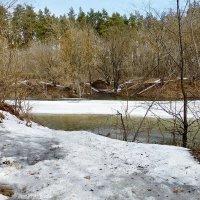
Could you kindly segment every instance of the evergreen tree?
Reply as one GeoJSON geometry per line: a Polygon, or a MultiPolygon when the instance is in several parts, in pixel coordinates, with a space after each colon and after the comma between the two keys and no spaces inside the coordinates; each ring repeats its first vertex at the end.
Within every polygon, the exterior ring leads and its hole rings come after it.
{"type": "Polygon", "coordinates": [[[78,17],[77,18],[77,22],[80,23],[78,24],[82,26],[86,24],[86,15],[84,11],[83,11],[81,7],[79,9],[78,17]]]}
{"type": "Polygon", "coordinates": [[[17,6],[14,10],[12,17],[11,23],[12,29],[12,35],[10,38],[10,44],[13,48],[24,47],[28,45],[36,36],[36,30],[35,32],[36,26],[36,14],[32,6],[30,6],[26,5],[25,7],[21,5],[17,5],[17,6]]]}
{"type": "Polygon", "coordinates": [[[98,17],[99,15],[96,29],[97,30],[99,34],[101,34],[105,33],[108,28],[109,24],[109,17],[108,13],[104,8],[101,13],[99,11],[98,13],[98,17]]]}
{"type": "Polygon", "coordinates": [[[36,27],[36,13],[34,11],[32,6],[26,6],[25,10],[24,11],[23,22],[24,28],[23,32],[24,38],[24,44],[26,45],[32,40],[33,40],[36,35],[35,29],[36,27]]]}
{"type": "Polygon", "coordinates": [[[76,15],[74,9],[71,7],[69,10],[68,14],[66,15],[68,15],[68,19],[73,22],[75,22],[76,18],[76,15]]]}
{"type": "Polygon", "coordinates": [[[67,15],[62,15],[64,16],[60,16],[58,20],[59,20],[59,25],[61,33],[62,34],[64,34],[66,32],[68,24],[68,20],[66,16],[67,15]]]}
{"type": "Polygon", "coordinates": [[[115,13],[113,13],[111,17],[109,19],[109,26],[114,26],[123,27],[125,25],[125,21],[123,17],[124,16],[122,16],[117,12],[115,13]]]}
{"type": "Polygon", "coordinates": [[[99,18],[98,13],[95,12],[94,9],[89,9],[91,10],[87,13],[86,20],[87,18],[87,23],[91,24],[92,27],[96,28],[97,21],[98,19],[97,20],[98,16],[99,18]]]}
{"type": "Polygon", "coordinates": [[[136,16],[131,13],[129,19],[129,24],[132,29],[135,30],[137,26],[136,21],[136,16]]]}
{"type": "Polygon", "coordinates": [[[44,42],[45,41],[49,39],[54,36],[53,25],[54,20],[55,22],[55,18],[52,16],[51,15],[50,11],[46,8],[45,7],[44,12],[40,10],[39,11],[38,15],[37,16],[37,32],[36,30],[37,37],[39,40],[44,42]]]}
{"type": "Polygon", "coordinates": [[[22,47],[24,44],[24,18],[25,8],[21,5],[17,5],[15,9],[14,10],[12,20],[11,22],[12,26],[12,38],[10,42],[10,45],[14,48],[22,47]]]}
{"type": "Polygon", "coordinates": [[[136,21],[136,26],[138,31],[142,29],[143,25],[143,17],[138,11],[135,13],[136,21]]]}
{"type": "Polygon", "coordinates": [[[1,37],[5,36],[7,28],[8,28],[8,19],[9,21],[8,17],[8,13],[6,9],[2,6],[0,6],[0,28],[1,26],[0,31],[0,37],[1,37]]]}

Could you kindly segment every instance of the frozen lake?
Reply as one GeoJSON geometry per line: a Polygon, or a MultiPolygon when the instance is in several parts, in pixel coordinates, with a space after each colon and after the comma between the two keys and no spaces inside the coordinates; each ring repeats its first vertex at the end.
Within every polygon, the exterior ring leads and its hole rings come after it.
{"type": "MultiPolygon", "coordinates": [[[[135,101],[105,100],[96,100],[74,99],[67,99],[69,100],[51,101],[29,101],[30,105],[32,108],[32,112],[35,117],[36,121],[43,125],[53,129],[71,131],[84,130],[103,135],[108,135],[113,138],[122,139],[123,129],[118,113],[128,116],[128,120],[125,122],[128,127],[129,140],[132,140],[139,127],[142,120],[145,115],[147,116],[147,120],[142,125],[139,131],[140,133],[137,138],[138,142],[159,143],[166,143],[171,144],[173,139],[173,135],[170,128],[167,129],[165,126],[172,125],[167,122],[163,122],[166,124],[158,125],[157,122],[158,118],[166,119],[170,120],[173,116],[166,112],[176,112],[182,116],[182,101],[176,101],[172,102],[166,101],[153,102],[149,101],[135,101]],[[152,108],[148,111],[149,106],[152,108]]],[[[191,101],[189,104],[189,110],[188,115],[191,119],[193,116],[191,111],[195,111],[196,117],[198,117],[198,114],[200,105],[200,101],[191,101]]],[[[180,139],[180,134],[175,137],[180,139]]],[[[196,139],[194,143],[197,143],[196,139]]]]}
{"type": "MultiPolygon", "coordinates": [[[[35,114],[82,114],[115,115],[118,113],[122,113],[123,115],[127,114],[134,117],[144,117],[146,112],[148,117],[172,118],[172,116],[168,113],[174,112],[182,114],[183,107],[183,103],[180,101],[175,101],[171,102],[167,101],[159,101],[155,102],[149,101],[132,101],[126,102],[128,101],[112,100],[95,100],[73,99],[68,100],[56,101],[29,101],[30,106],[32,107],[32,113],[35,114]],[[147,114],[147,111],[150,105],[151,109],[147,114]]],[[[193,115],[192,112],[195,111],[197,116],[200,110],[200,101],[190,101],[189,104],[188,117],[192,119],[193,115]]]]}

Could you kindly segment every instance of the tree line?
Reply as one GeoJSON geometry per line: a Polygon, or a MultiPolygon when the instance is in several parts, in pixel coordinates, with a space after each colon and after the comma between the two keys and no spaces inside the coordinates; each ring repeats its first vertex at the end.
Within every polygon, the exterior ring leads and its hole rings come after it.
{"type": "Polygon", "coordinates": [[[100,35],[102,35],[108,31],[110,27],[116,26],[122,29],[135,29],[139,30],[142,28],[142,24],[148,23],[149,16],[145,18],[137,12],[133,15],[132,13],[128,18],[126,15],[122,16],[117,12],[109,16],[108,12],[104,9],[101,11],[96,12],[92,9],[86,13],[80,8],[78,14],[75,14],[74,8],[70,8],[68,13],[66,15],[62,15],[58,17],[51,13],[47,7],[43,10],[35,11],[31,5],[17,5],[11,13],[2,6],[1,7],[1,31],[8,40],[10,47],[24,47],[28,46],[31,41],[35,40],[45,42],[50,39],[59,37],[59,34],[64,34],[69,27],[69,22],[74,24],[78,26],[76,27],[83,28],[88,25],[96,31],[100,35]]]}
{"type": "MultiPolygon", "coordinates": [[[[133,13],[128,16],[117,13],[109,14],[105,9],[96,12],[92,9],[86,13],[80,8],[77,15],[71,7],[67,14],[58,17],[53,14],[46,8],[37,12],[34,9],[31,5],[17,5],[12,11],[2,5],[0,8],[0,57],[1,77],[1,82],[11,81],[11,77],[15,77],[14,81],[30,79],[38,79],[55,83],[72,85],[81,96],[83,92],[84,83],[93,81],[99,79],[104,80],[109,84],[113,84],[113,90],[117,93],[120,84],[128,80],[158,78],[164,82],[165,79],[175,78],[179,77],[179,70],[177,67],[177,59],[179,55],[178,42],[178,35],[177,12],[172,10],[164,12],[160,15],[155,12],[147,12],[146,15],[142,15],[138,12],[133,13]],[[9,75],[13,73],[16,75],[9,75]]],[[[181,24],[183,32],[183,47],[184,61],[186,68],[185,76],[193,81],[199,79],[200,71],[199,47],[200,43],[200,5],[198,1],[189,2],[185,9],[181,13],[181,24]]]]}

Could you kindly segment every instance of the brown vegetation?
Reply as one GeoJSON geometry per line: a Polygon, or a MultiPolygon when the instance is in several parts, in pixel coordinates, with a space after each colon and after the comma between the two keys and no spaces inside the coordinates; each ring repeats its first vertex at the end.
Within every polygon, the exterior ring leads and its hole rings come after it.
{"type": "MultiPolygon", "coordinates": [[[[124,96],[130,95],[133,98],[145,98],[150,99],[156,97],[155,93],[162,94],[157,99],[171,99],[184,97],[180,94],[178,83],[166,83],[167,80],[174,80],[180,77],[179,58],[179,40],[178,35],[179,29],[177,21],[177,12],[172,11],[156,17],[149,11],[145,17],[138,14],[126,19],[122,16],[115,14],[109,16],[104,12],[106,19],[100,18],[100,22],[96,19],[90,23],[89,16],[82,19],[79,15],[78,19],[72,18],[56,18],[49,13],[48,8],[44,14],[47,21],[36,21],[35,16],[40,17],[41,13],[35,13],[32,7],[24,7],[17,6],[18,11],[8,15],[8,10],[2,6],[0,9],[0,24],[3,28],[0,32],[0,95],[2,99],[12,98],[17,99],[22,97],[29,98],[47,98],[80,97],[90,95],[105,94],[106,92],[102,89],[109,89],[109,95],[124,96]],[[101,86],[100,93],[93,90],[85,83],[91,84],[98,80],[106,81],[106,86],[101,86]],[[143,93],[139,93],[153,84],[147,82],[152,79],[160,79],[161,83],[143,93]],[[26,20],[25,16],[26,12],[32,13],[29,23],[25,24],[26,20]],[[17,17],[18,12],[22,15],[23,19],[17,17]],[[128,82],[133,79],[134,84],[128,82]],[[160,91],[166,85],[167,88],[160,91]],[[97,24],[101,22],[102,26],[97,24]]],[[[190,4],[187,10],[182,16],[181,21],[181,36],[183,45],[184,67],[184,78],[188,78],[188,90],[193,89],[188,94],[189,98],[194,94],[193,98],[199,98],[198,85],[200,75],[199,64],[199,49],[200,41],[198,36],[200,32],[199,19],[200,7],[198,3],[190,4]]],[[[97,13],[100,17],[102,13],[97,13]]]]}
{"type": "Polygon", "coordinates": [[[4,102],[0,102],[0,109],[1,111],[5,111],[13,115],[14,115],[20,119],[23,120],[23,118],[21,117],[19,112],[17,111],[16,110],[14,106],[12,105],[10,105],[4,102]]]}
{"type": "Polygon", "coordinates": [[[8,197],[12,197],[14,195],[14,191],[13,188],[7,185],[1,185],[0,183],[0,194],[1,194],[8,197]]]}
{"type": "Polygon", "coordinates": [[[192,154],[196,160],[197,159],[200,163],[200,150],[198,149],[193,149],[192,152],[192,154]]]}
{"type": "Polygon", "coordinates": [[[4,118],[5,120],[5,117],[3,113],[0,113],[0,122],[1,124],[4,118]]]}
{"type": "MultiPolygon", "coordinates": [[[[17,118],[26,122],[26,126],[31,127],[32,125],[32,119],[30,113],[30,109],[28,105],[27,107],[25,106],[21,107],[20,104],[21,103],[18,103],[18,107],[16,109],[16,105],[11,105],[7,103],[3,102],[0,102],[0,109],[1,111],[5,111],[17,117],[17,118]]],[[[2,113],[0,113],[0,122],[2,122],[5,118],[4,114],[2,113]]]]}
{"type": "MultiPolygon", "coordinates": [[[[160,100],[179,100],[183,98],[183,96],[181,90],[180,80],[175,79],[167,82],[163,85],[162,83],[156,83],[158,84],[145,82],[142,89],[142,90],[139,91],[141,92],[133,91],[130,93],[130,97],[132,92],[132,94],[138,93],[135,96],[139,98],[151,100],[151,99],[160,100]]],[[[188,80],[185,80],[184,82],[186,90],[188,94],[188,98],[191,99],[199,99],[200,97],[200,81],[196,81],[195,84],[195,85],[188,80]]]]}

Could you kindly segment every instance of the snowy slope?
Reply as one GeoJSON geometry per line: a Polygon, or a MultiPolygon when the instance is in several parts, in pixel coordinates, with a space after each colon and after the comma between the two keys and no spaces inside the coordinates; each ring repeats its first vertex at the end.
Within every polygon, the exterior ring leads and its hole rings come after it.
{"type": "MultiPolygon", "coordinates": [[[[21,200],[106,200],[140,200],[167,199],[196,200],[200,199],[200,166],[191,156],[187,149],[171,146],[151,145],[134,143],[130,143],[114,140],[87,132],[72,132],[56,131],[33,124],[32,128],[26,127],[24,123],[7,113],[7,117],[3,124],[0,124],[0,184],[7,184],[14,188],[16,194],[10,199],[21,200]]],[[[5,199],[1,195],[0,199],[5,199]]]]}

